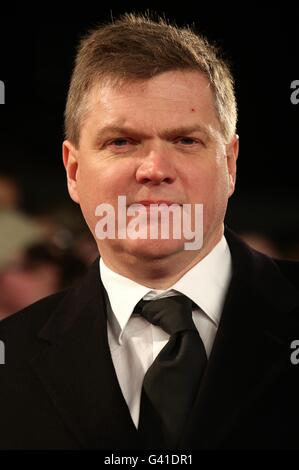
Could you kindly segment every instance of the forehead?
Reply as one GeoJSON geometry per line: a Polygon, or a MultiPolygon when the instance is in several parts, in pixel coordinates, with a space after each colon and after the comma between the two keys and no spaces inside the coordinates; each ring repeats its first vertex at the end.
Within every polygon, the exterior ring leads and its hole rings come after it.
{"type": "Polygon", "coordinates": [[[86,113],[82,128],[87,126],[96,127],[111,124],[119,125],[126,124],[137,126],[156,126],[160,123],[164,125],[166,120],[170,126],[181,124],[187,119],[191,121],[187,123],[191,125],[200,120],[203,125],[218,127],[218,121],[215,109],[214,99],[208,79],[198,71],[171,71],[156,76],[150,79],[123,83],[122,85],[116,86],[108,82],[102,84],[95,84],[89,93],[86,102],[86,113]]]}

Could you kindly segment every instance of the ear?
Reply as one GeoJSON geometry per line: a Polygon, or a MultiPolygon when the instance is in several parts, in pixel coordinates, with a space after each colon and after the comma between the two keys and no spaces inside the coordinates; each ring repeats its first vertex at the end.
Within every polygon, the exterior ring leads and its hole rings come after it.
{"type": "Polygon", "coordinates": [[[239,150],[239,135],[235,134],[230,143],[226,145],[226,149],[227,165],[229,177],[229,198],[233,193],[235,188],[236,176],[236,164],[238,156],[239,150]]]}
{"type": "Polygon", "coordinates": [[[79,198],[77,184],[78,157],[78,150],[74,146],[69,140],[65,140],[62,147],[63,161],[66,172],[67,178],[67,184],[69,193],[74,202],[79,203],[79,198]]]}

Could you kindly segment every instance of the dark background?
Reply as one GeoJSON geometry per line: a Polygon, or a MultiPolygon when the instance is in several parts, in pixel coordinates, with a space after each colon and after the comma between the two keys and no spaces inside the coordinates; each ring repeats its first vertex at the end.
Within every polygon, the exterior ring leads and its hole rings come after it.
{"type": "Polygon", "coordinates": [[[286,238],[290,242],[299,242],[298,140],[299,106],[291,103],[291,82],[299,79],[299,6],[260,7],[256,5],[224,6],[202,6],[200,2],[188,7],[185,2],[176,7],[156,7],[152,4],[124,2],[121,8],[107,3],[91,10],[82,4],[76,15],[64,16],[48,9],[36,12],[34,17],[19,15],[1,16],[0,21],[0,80],[5,81],[6,103],[0,106],[0,172],[4,170],[12,172],[18,176],[24,190],[24,210],[32,214],[54,209],[61,204],[72,204],[67,194],[61,156],[61,145],[63,138],[63,114],[68,84],[77,43],[80,36],[99,22],[107,21],[125,11],[144,11],[148,8],[181,25],[189,24],[222,47],[226,55],[232,62],[239,108],[238,132],[240,136],[237,188],[229,206],[227,221],[234,230],[255,230],[282,241],[286,238]]]}

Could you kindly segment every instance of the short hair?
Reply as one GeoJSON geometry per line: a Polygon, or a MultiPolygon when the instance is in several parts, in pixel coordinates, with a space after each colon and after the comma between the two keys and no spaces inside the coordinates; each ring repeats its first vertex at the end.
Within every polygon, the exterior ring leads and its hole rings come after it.
{"type": "Polygon", "coordinates": [[[208,42],[206,38],[192,31],[189,26],[179,27],[161,18],[154,20],[148,15],[126,13],[111,23],[98,26],[87,34],[80,42],[70,83],[65,112],[65,137],[78,147],[80,138],[80,130],[86,110],[87,96],[93,86],[98,82],[106,82],[118,86],[130,82],[146,80],[165,72],[172,71],[198,71],[208,78],[214,98],[216,113],[219,121],[222,134],[226,142],[232,138],[236,130],[237,114],[237,107],[234,89],[234,81],[228,62],[221,57],[220,50],[214,45],[208,42]]]}

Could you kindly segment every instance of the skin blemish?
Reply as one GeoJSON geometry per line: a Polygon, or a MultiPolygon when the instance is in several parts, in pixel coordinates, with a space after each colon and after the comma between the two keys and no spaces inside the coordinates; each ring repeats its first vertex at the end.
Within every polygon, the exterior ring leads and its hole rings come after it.
{"type": "Polygon", "coordinates": [[[195,108],[191,108],[191,111],[194,112],[195,110],[195,108]]]}

